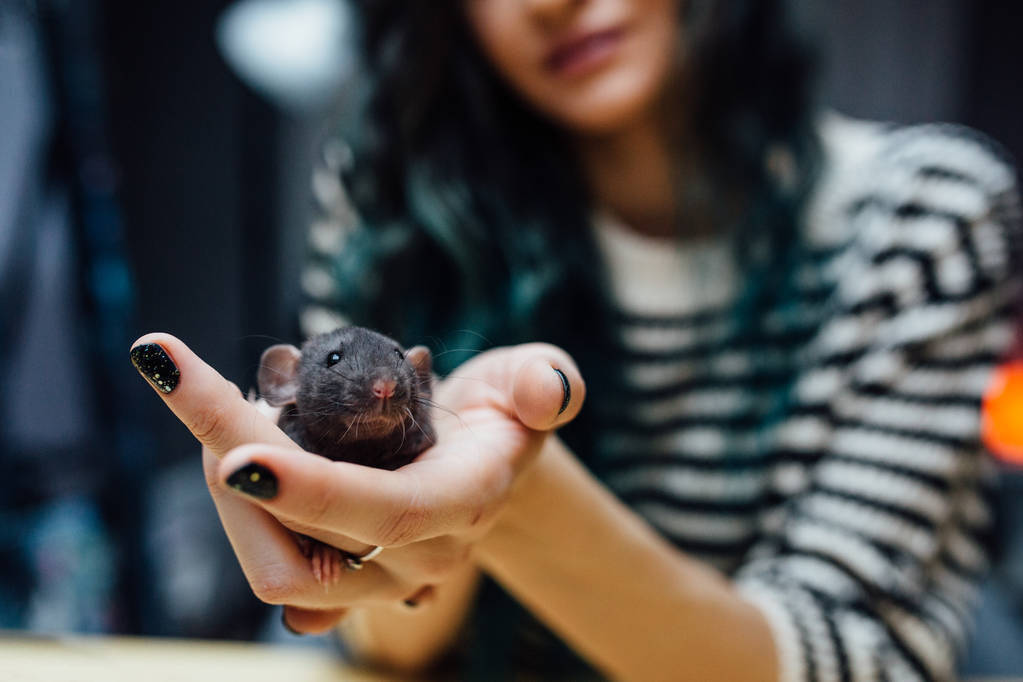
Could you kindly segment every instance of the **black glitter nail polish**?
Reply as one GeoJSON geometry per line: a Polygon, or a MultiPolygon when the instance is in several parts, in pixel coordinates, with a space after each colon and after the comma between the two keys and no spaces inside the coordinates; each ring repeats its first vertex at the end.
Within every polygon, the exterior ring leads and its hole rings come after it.
{"type": "Polygon", "coordinates": [[[569,382],[563,371],[557,368],[552,368],[558,375],[562,383],[563,391],[563,398],[562,403],[558,412],[559,416],[566,410],[570,402],[571,396],[571,390],[569,382]]]}
{"type": "Polygon", "coordinates": [[[130,354],[131,362],[142,375],[158,390],[166,394],[171,393],[178,384],[180,376],[180,371],[163,348],[157,344],[141,344],[131,349],[130,354]]]}
{"type": "Polygon", "coordinates": [[[278,483],[276,476],[267,468],[257,463],[249,463],[237,470],[228,477],[226,482],[231,487],[250,496],[266,500],[271,499],[277,495],[278,483]]]}

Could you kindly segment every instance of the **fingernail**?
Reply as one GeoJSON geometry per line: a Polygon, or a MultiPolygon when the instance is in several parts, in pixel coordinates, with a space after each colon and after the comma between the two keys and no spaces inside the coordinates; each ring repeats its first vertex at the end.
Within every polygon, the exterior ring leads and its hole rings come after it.
{"type": "Polygon", "coordinates": [[[268,500],[276,496],[278,488],[278,482],[276,477],[268,468],[256,463],[249,463],[237,470],[228,477],[226,482],[231,488],[260,499],[268,500]]]}
{"type": "Polygon", "coordinates": [[[159,344],[149,343],[136,346],[130,350],[130,358],[132,363],[141,374],[158,390],[166,394],[171,393],[178,384],[180,376],[180,371],[163,348],[159,344]]]}
{"type": "Polygon", "coordinates": [[[303,637],[304,633],[298,631],[293,628],[288,622],[286,616],[286,611],[282,609],[281,616],[281,622],[284,628],[289,632],[294,635],[303,637]]]}
{"type": "Polygon", "coordinates": [[[559,377],[562,383],[563,393],[563,398],[562,403],[558,412],[559,417],[567,408],[570,402],[571,396],[571,390],[569,382],[563,371],[557,368],[552,368],[559,377]]]}

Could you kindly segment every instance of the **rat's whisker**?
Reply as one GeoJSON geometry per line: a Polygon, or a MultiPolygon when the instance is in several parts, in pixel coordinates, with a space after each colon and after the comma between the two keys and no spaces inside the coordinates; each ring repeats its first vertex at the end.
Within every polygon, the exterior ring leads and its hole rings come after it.
{"type": "Polygon", "coordinates": [[[415,418],[412,414],[410,410],[406,407],[405,409],[408,411],[411,418],[414,426],[418,428],[423,435],[430,441],[431,445],[435,445],[436,443],[435,439],[431,435],[427,433],[415,418]]]}
{"type": "Polygon", "coordinates": [[[279,369],[270,365],[259,364],[257,367],[259,369],[268,370],[282,376],[285,376],[285,372],[283,372],[279,369]]]}
{"type": "MultiPolygon", "coordinates": [[[[352,383],[358,383],[357,380],[341,372],[341,371],[334,366],[327,369],[329,371],[352,383]]],[[[351,369],[356,370],[354,367],[351,369]]]]}
{"type": "Polygon", "coordinates": [[[236,339],[239,341],[246,341],[256,339],[260,339],[269,340],[281,344],[286,343],[286,340],[280,338],[272,335],[260,334],[247,334],[236,339]]]}
{"type": "Polygon", "coordinates": [[[357,401],[345,401],[338,398],[332,398],[332,406],[336,408],[337,407],[356,408],[360,405],[357,401]]]}
{"type": "Polygon", "coordinates": [[[434,335],[429,335],[428,340],[433,347],[439,347],[444,350],[447,350],[446,345],[442,338],[434,335]]]}
{"type": "Polygon", "coordinates": [[[479,354],[483,352],[481,349],[475,348],[453,348],[442,351],[438,353],[433,356],[435,358],[441,357],[448,354],[461,352],[462,353],[479,354]]]}
{"type": "MultiPolygon", "coordinates": [[[[402,431],[402,438],[400,443],[392,454],[392,455],[396,454],[400,452],[405,443],[406,437],[406,431],[405,420],[403,419],[400,423],[402,431]]],[[[406,412],[410,412],[409,413],[411,417],[411,413],[408,408],[409,407],[405,407],[406,412]]]]}
{"type": "Polygon", "coordinates": [[[412,400],[417,403],[440,410],[453,416],[458,416],[454,410],[442,405],[431,399],[419,396],[415,396],[412,400]]]}
{"type": "Polygon", "coordinates": [[[339,408],[349,408],[358,407],[358,403],[352,403],[341,401],[334,401],[331,405],[322,406],[320,409],[315,409],[296,410],[292,413],[298,416],[316,415],[335,416],[340,416],[339,408]]]}
{"type": "Polygon", "coordinates": [[[347,436],[358,419],[356,416],[356,419],[349,422],[348,426],[344,433],[338,440],[338,442],[342,442],[347,436]]]}
{"type": "Polygon", "coordinates": [[[500,390],[498,386],[491,382],[485,379],[478,377],[474,377],[453,375],[449,375],[443,379],[445,381],[453,379],[457,380],[474,381],[480,382],[486,385],[496,389],[500,390]]]}
{"type": "Polygon", "coordinates": [[[461,426],[467,429],[469,428],[463,419],[458,413],[451,409],[437,403],[429,399],[423,398],[415,398],[416,402],[441,411],[446,413],[457,419],[461,426]]]}
{"type": "Polygon", "coordinates": [[[492,346],[494,345],[492,341],[487,337],[480,333],[470,329],[459,329],[454,333],[461,333],[470,334],[477,337],[482,340],[489,345],[492,346]]]}

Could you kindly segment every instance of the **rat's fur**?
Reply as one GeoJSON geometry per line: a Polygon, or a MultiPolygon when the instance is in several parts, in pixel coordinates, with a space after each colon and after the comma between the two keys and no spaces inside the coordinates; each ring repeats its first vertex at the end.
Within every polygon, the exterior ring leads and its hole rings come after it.
{"type": "Polygon", "coordinates": [[[275,345],[264,352],[258,375],[259,392],[268,403],[282,408],[278,424],[303,449],[332,459],[387,469],[395,469],[410,462],[434,442],[434,434],[429,414],[432,384],[430,351],[421,345],[405,351],[389,337],[364,328],[350,326],[312,337],[300,349],[287,345],[275,345]],[[373,386],[376,381],[394,382],[393,395],[385,400],[373,395],[373,386]]]}

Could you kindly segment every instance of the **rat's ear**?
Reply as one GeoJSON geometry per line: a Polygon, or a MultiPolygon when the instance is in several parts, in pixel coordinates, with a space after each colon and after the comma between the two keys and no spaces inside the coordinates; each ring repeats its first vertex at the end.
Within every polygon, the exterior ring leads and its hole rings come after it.
{"type": "Polygon", "coordinates": [[[431,377],[432,365],[432,355],[429,349],[421,344],[409,349],[405,354],[406,359],[421,378],[429,379],[431,377]]]}
{"type": "Polygon", "coordinates": [[[269,347],[262,355],[257,376],[257,381],[260,395],[272,406],[276,407],[295,402],[298,385],[298,369],[301,356],[299,349],[294,346],[285,344],[280,344],[269,347]]]}

